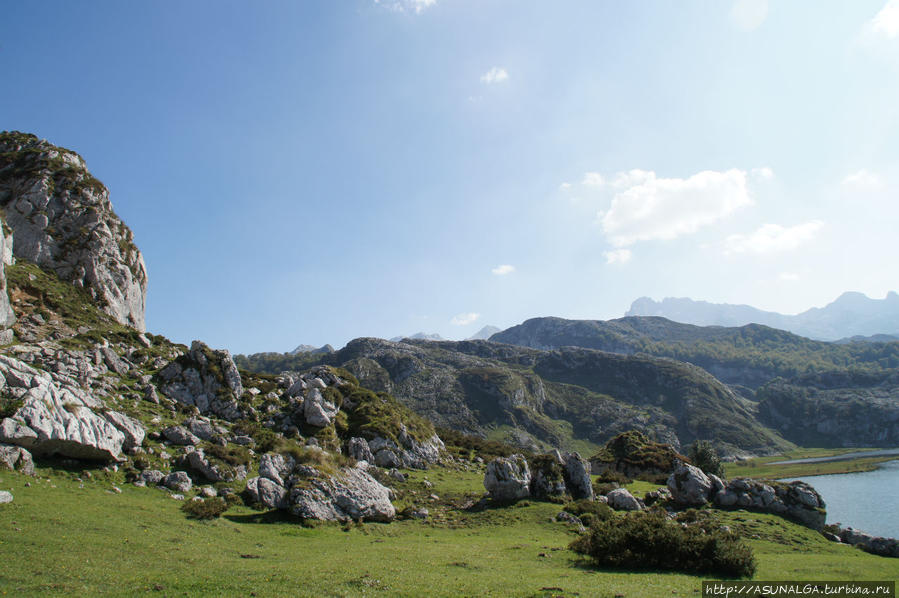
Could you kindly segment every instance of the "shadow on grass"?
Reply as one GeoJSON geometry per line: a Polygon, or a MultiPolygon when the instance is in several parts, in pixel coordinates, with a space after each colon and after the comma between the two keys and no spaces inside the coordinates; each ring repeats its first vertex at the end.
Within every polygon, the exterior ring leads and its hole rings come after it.
{"type": "Polygon", "coordinates": [[[282,523],[303,524],[303,520],[287,512],[278,510],[267,511],[248,514],[224,514],[221,518],[240,524],[265,524],[282,523]]]}

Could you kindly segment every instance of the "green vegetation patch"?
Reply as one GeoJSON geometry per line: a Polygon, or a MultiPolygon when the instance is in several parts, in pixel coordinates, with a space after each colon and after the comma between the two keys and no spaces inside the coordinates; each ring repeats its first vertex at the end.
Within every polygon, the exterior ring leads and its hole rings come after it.
{"type": "Polygon", "coordinates": [[[666,518],[662,511],[637,511],[614,519],[596,520],[586,534],[571,543],[570,548],[576,552],[589,557],[596,566],[640,570],[667,570],[701,574],[711,574],[729,577],[751,577],[757,568],[752,549],[734,533],[698,524],[683,526],[666,518]]]}
{"type": "Polygon", "coordinates": [[[421,443],[435,434],[434,426],[427,420],[418,415],[387,393],[376,393],[367,389],[351,385],[341,388],[345,402],[356,405],[347,409],[347,418],[348,433],[353,436],[359,436],[370,439],[380,436],[393,441],[399,444],[399,436],[404,427],[409,436],[421,443]]]}

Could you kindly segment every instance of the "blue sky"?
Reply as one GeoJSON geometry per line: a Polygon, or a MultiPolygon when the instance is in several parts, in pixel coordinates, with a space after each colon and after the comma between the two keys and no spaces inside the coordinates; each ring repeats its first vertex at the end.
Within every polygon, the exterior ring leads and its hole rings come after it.
{"type": "Polygon", "coordinates": [[[687,296],[793,313],[825,304],[847,289],[879,297],[899,288],[899,201],[899,0],[820,1],[540,2],[473,0],[346,0],[339,2],[7,2],[0,28],[0,128],[31,132],[82,153],[93,173],[109,187],[115,210],[134,231],[149,271],[147,328],[184,343],[196,338],[236,352],[286,351],[300,343],[341,345],[353,337],[406,335],[421,330],[463,339],[487,324],[506,327],[536,316],[619,318],[636,297],[687,296]]]}

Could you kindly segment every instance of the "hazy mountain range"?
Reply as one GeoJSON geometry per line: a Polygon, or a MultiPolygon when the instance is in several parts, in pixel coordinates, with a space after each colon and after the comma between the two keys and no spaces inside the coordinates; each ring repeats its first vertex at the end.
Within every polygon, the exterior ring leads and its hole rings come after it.
{"type": "Polygon", "coordinates": [[[872,299],[859,292],[846,292],[823,308],[812,308],[796,315],[788,315],[758,309],[747,305],[719,304],[685,298],[666,298],[659,302],[645,296],[633,302],[625,316],[660,316],[679,322],[704,326],[714,325],[732,327],[755,323],[789,331],[813,339],[834,341],[858,337],[875,336],[875,339],[851,339],[856,340],[895,340],[888,337],[899,335],[899,294],[890,291],[884,299],[872,299]]]}

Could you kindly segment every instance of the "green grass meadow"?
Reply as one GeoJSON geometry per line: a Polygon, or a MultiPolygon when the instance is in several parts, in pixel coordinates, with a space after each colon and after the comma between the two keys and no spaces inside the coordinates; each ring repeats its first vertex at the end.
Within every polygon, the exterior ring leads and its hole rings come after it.
{"type": "MultiPolygon", "coordinates": [[[[670,573],[598,570],[566,548],[577,532],[566,524],[550,521],[562,506],[528,500],[511,507],[473,511],[461,508],[482,496],[482,472],[439,469],[414,473],[404,485],[405,495],[421,494],[433,517],[428,521],[399,521],[389,524],[322,524],[307,528],[287,516],[235,506],[217,521],[189,520],[164,490],[127,486],[115,475],[98,474],[79,483],[78,473],[42,468],[35,477],[0,471],[0,489],[10,490],[16,499],[0,509],[0,595],[5,596],[464,596],[696,596],[703,578],[670,573]],[[426,490],[439,496],[439,500],[426,499],[424,479],[434,485],[426,490]],[[111,491],[116,482],[123,492],[111,491]]],[[[896,579],[897,562],[826,541],[817,533],[773,516],[736,511],[720,514],[723,523],[739,531],[752,544],[758,563],[756,580],[859,579],[896,579]]],[[[653,485],[630,488],[639,494],[653,485]]]]}

